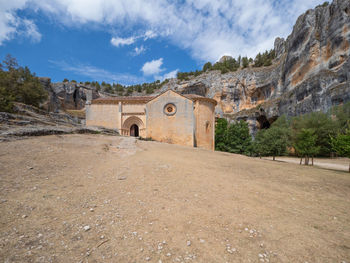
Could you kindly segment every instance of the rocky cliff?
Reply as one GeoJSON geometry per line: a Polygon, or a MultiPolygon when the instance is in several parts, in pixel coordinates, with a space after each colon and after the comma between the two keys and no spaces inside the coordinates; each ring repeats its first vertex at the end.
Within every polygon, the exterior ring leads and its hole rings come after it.
{"type": "Polygon", "coordinates": [[[63,82],[51,83],[51,78],[40,77],[40,81],[48,93],[48,100],[42,106],[51,112],[58,112],[61,110],[80,110],[84,108],[86,101],[90,101],[99,97],[101,95],[96,91],[95,87],[79,84],[75,82],[63,82]]]}
{"type": "Polygon", "coordinates": [[[298,18],[291,34],[286,40],[280,38],[276,38],[274,47],[277,57],[272,66],[260,68],[250,68],[222,74],[218,71],[210,71],[186,81],[180,82],[174,79],[164,86],[164,90],[170,88],[177,90],[183,93],[194,93],[218,100],[217,115],[230,119],[244,119],[249,121],[251,130],[269,126],[277,117],[283,114],[293,116],[315,111],[327,111],[334,105],[350,101],[350,0],[334,0],[332,4],[319,6],[314,9],[309,10],[298,18]]]}

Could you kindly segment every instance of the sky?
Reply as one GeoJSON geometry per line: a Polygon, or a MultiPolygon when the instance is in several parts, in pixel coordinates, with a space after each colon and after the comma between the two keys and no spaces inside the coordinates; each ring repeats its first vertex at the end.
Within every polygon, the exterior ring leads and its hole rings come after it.
{"type": "Polygon", "coordinates": [[[276,37],[287,37],[291,32],[296,19],[307,10],[325,1],[323,0],[157,0],[0,0],[0,61],[9,53],[16,58],[20,65],[29,67],[37,76],[50,77],[53,82],[61,81],[65,78],[80,81],[102,81],[129,85],[175,77],[178,71],[200,70],[205,62],[215,62],[223,55],[255,57],[256,53],[271,49],[276,37]]]}

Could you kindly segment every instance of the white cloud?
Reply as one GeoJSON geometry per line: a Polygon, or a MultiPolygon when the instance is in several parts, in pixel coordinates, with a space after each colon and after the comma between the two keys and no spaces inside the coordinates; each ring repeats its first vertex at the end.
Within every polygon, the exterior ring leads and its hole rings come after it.
{"type": "Polygon", "coordinates": [[[199,61],[215,61],[224,53],[236,56],[240,54],[252,56],[259,52],[273,47],[273,42],[276,37],[286,37],[291,33],[292,27],[299,15],[307,9],[322,3],[324,0],[239,0],[186,0],[182,1],[160,0],[69,0],[14,0],[8,1],[0,0],[0,42],[8,40],[14,37],[14,32],[17,28],[15,11],[26,8],[42,11],[68,27],[97,25],[109,32],[117,32],[124,35],[129,32],[143,32],[127,38],[113,37],[111,42],[118,46],[135,43],[140,37],[144,40],[158,36],[166,38],[178,47],[189,50],[191,56],[199,61]]]}
{"type": "Polygon", "coordinates": [[[113,37],[111,40],[111,44],[117,47],[125,45],[130,45],[134,43],[135,42],[135,38],[133,37],[125,38],[113,37]]]}
{"type": "Polygon", "coordinates": [[[179,70],[177,69],[175,70],[174,70],[165,74],[162,76],[155,76],[155,79],[157,79],[161,81],[165,80],[166,79],[176,78],[177,74],[179,70]]]}
{"type": "Polygon", "coordinates": [[[49,60],[50,63],[61,70],[80,75],[85,76],[94,81],[105,81],[110,83],[115,82],[124,85],[131,85],[146,81],[144,79],[131,74],[125,73],[119,73],[111,72],[107,70],[79,62],[69,63],[65,61],[57,61],[49,60]]]}
{"type": "Polygon", "coordinates": [[[161,68],[161,67],[163,63],[163,58],[161,58],[157,60],[153,60],[145,63],[141,69],[144,75],[148,76],[149,75],[156,75],[165,70],[161,68]]]}
{"type": "Polygon", "coordinates": [[[21,18],[17,15],[15,11],[19,9],[22,9],[26,7],[26,0],[22,0],[4,1],[0,0],[0,46],[5,41],[11,40],[17,36],[24,36],[30,38],[34,42],[39,42],[41,39],[41,35],[39,32],[37,27],[33,21],[25,18],[21,18]]]}
{"type": "Polygon", "coordinates": [[[153,38],[157,37],[157,34],[151,30],[147,30],[143,36],[144,40],[152,39],[153,38]]]}
{"type": "Polygon", "coordinates": [[[146,48],[142,45],[139,47],[135,47],[132,53],[133,56],[137,56],[145,52],[146,50],[146,48]]]}
{"type": "Polygon", "coordinates": [[[28,37],[29,38],[34,42],[40,42],[42,36],[38,29],[36,25],[33,21],[26,19],[24,19],[22,20],[24,29],[21,33],[28,37]]]}

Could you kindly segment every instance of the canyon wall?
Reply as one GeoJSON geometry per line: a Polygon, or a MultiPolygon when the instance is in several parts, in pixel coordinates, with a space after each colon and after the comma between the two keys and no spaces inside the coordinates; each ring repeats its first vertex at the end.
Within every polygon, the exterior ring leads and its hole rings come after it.
{"type": "Polygon", "coordinates": [[[213,98],[219,102],[216,111],[217,116],[224,117],[230,120],[244,119],[248,121],[253,132],[259,128],[268,126],[279,116],[283,114],[294,116],[315,111],[328,111],[332,106],[341,104],[350,100],[350,0],[334,0],[331,4],[319,6],[309,10],[298,18],[291,34],[287,39],[276,38],[274,48],[277,56],[272,66],[259,68],[248,67],[250,68],[222,74],[218,71],[209,71],[187,81],[172,80],[161,89],[165,90],[169,88],[185,93],[192,93],[213,98]]]}

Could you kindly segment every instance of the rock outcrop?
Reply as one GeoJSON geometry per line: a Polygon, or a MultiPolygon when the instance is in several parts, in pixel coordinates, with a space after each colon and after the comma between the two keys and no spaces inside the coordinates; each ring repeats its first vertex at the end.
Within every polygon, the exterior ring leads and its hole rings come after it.
{"type": "Polygon", "coordinates": [[[56,134],[83,133],[101,133],[105,134],[118,135],[118,131],[99,127],[87,127],[77,119],[65,113],[58,113],[50,112],[31,106],[20,103],[14,103],[14,113],[0,112],[0,141],[15,140],[25,138],[29,136],[38,136],[56,134]]]}
{"type": "Polygon", "coordinates": [[[49,99],[42,106],[51,112],[58,112],[61,110],[79,110],[85,108],[86,101],[90,101],[99,97],[99,95],[95,88],[73,82],[63,82],[51,83],[51,79],[42,77],[41,76],[40,81],[49,95],[48,97],[49,99]]]}
{"type": "Polygon", "coordinates": [[[309,10],[298,18],[291,34],[287,39],[277,38],[274,46],[276,58],[272,66],[260,68],[249,68],[233,72],[222,74],[218,71],[210,71],[186,81],[180,82],[173,80],[163,87],[164,90],[170,88],[186,93],[190,92],[216,99],[218,103],[216,114],[231,120],[244,119],[249,121],[252,132],[259,128],[269,126],[278,116],[285,114],[292,116],[303,114],[315,111],[328,111],[332,106],[344,103],[350,100],[350,0],[334,0],[332,4],[319,6],[314,9],[309,10]]]}

